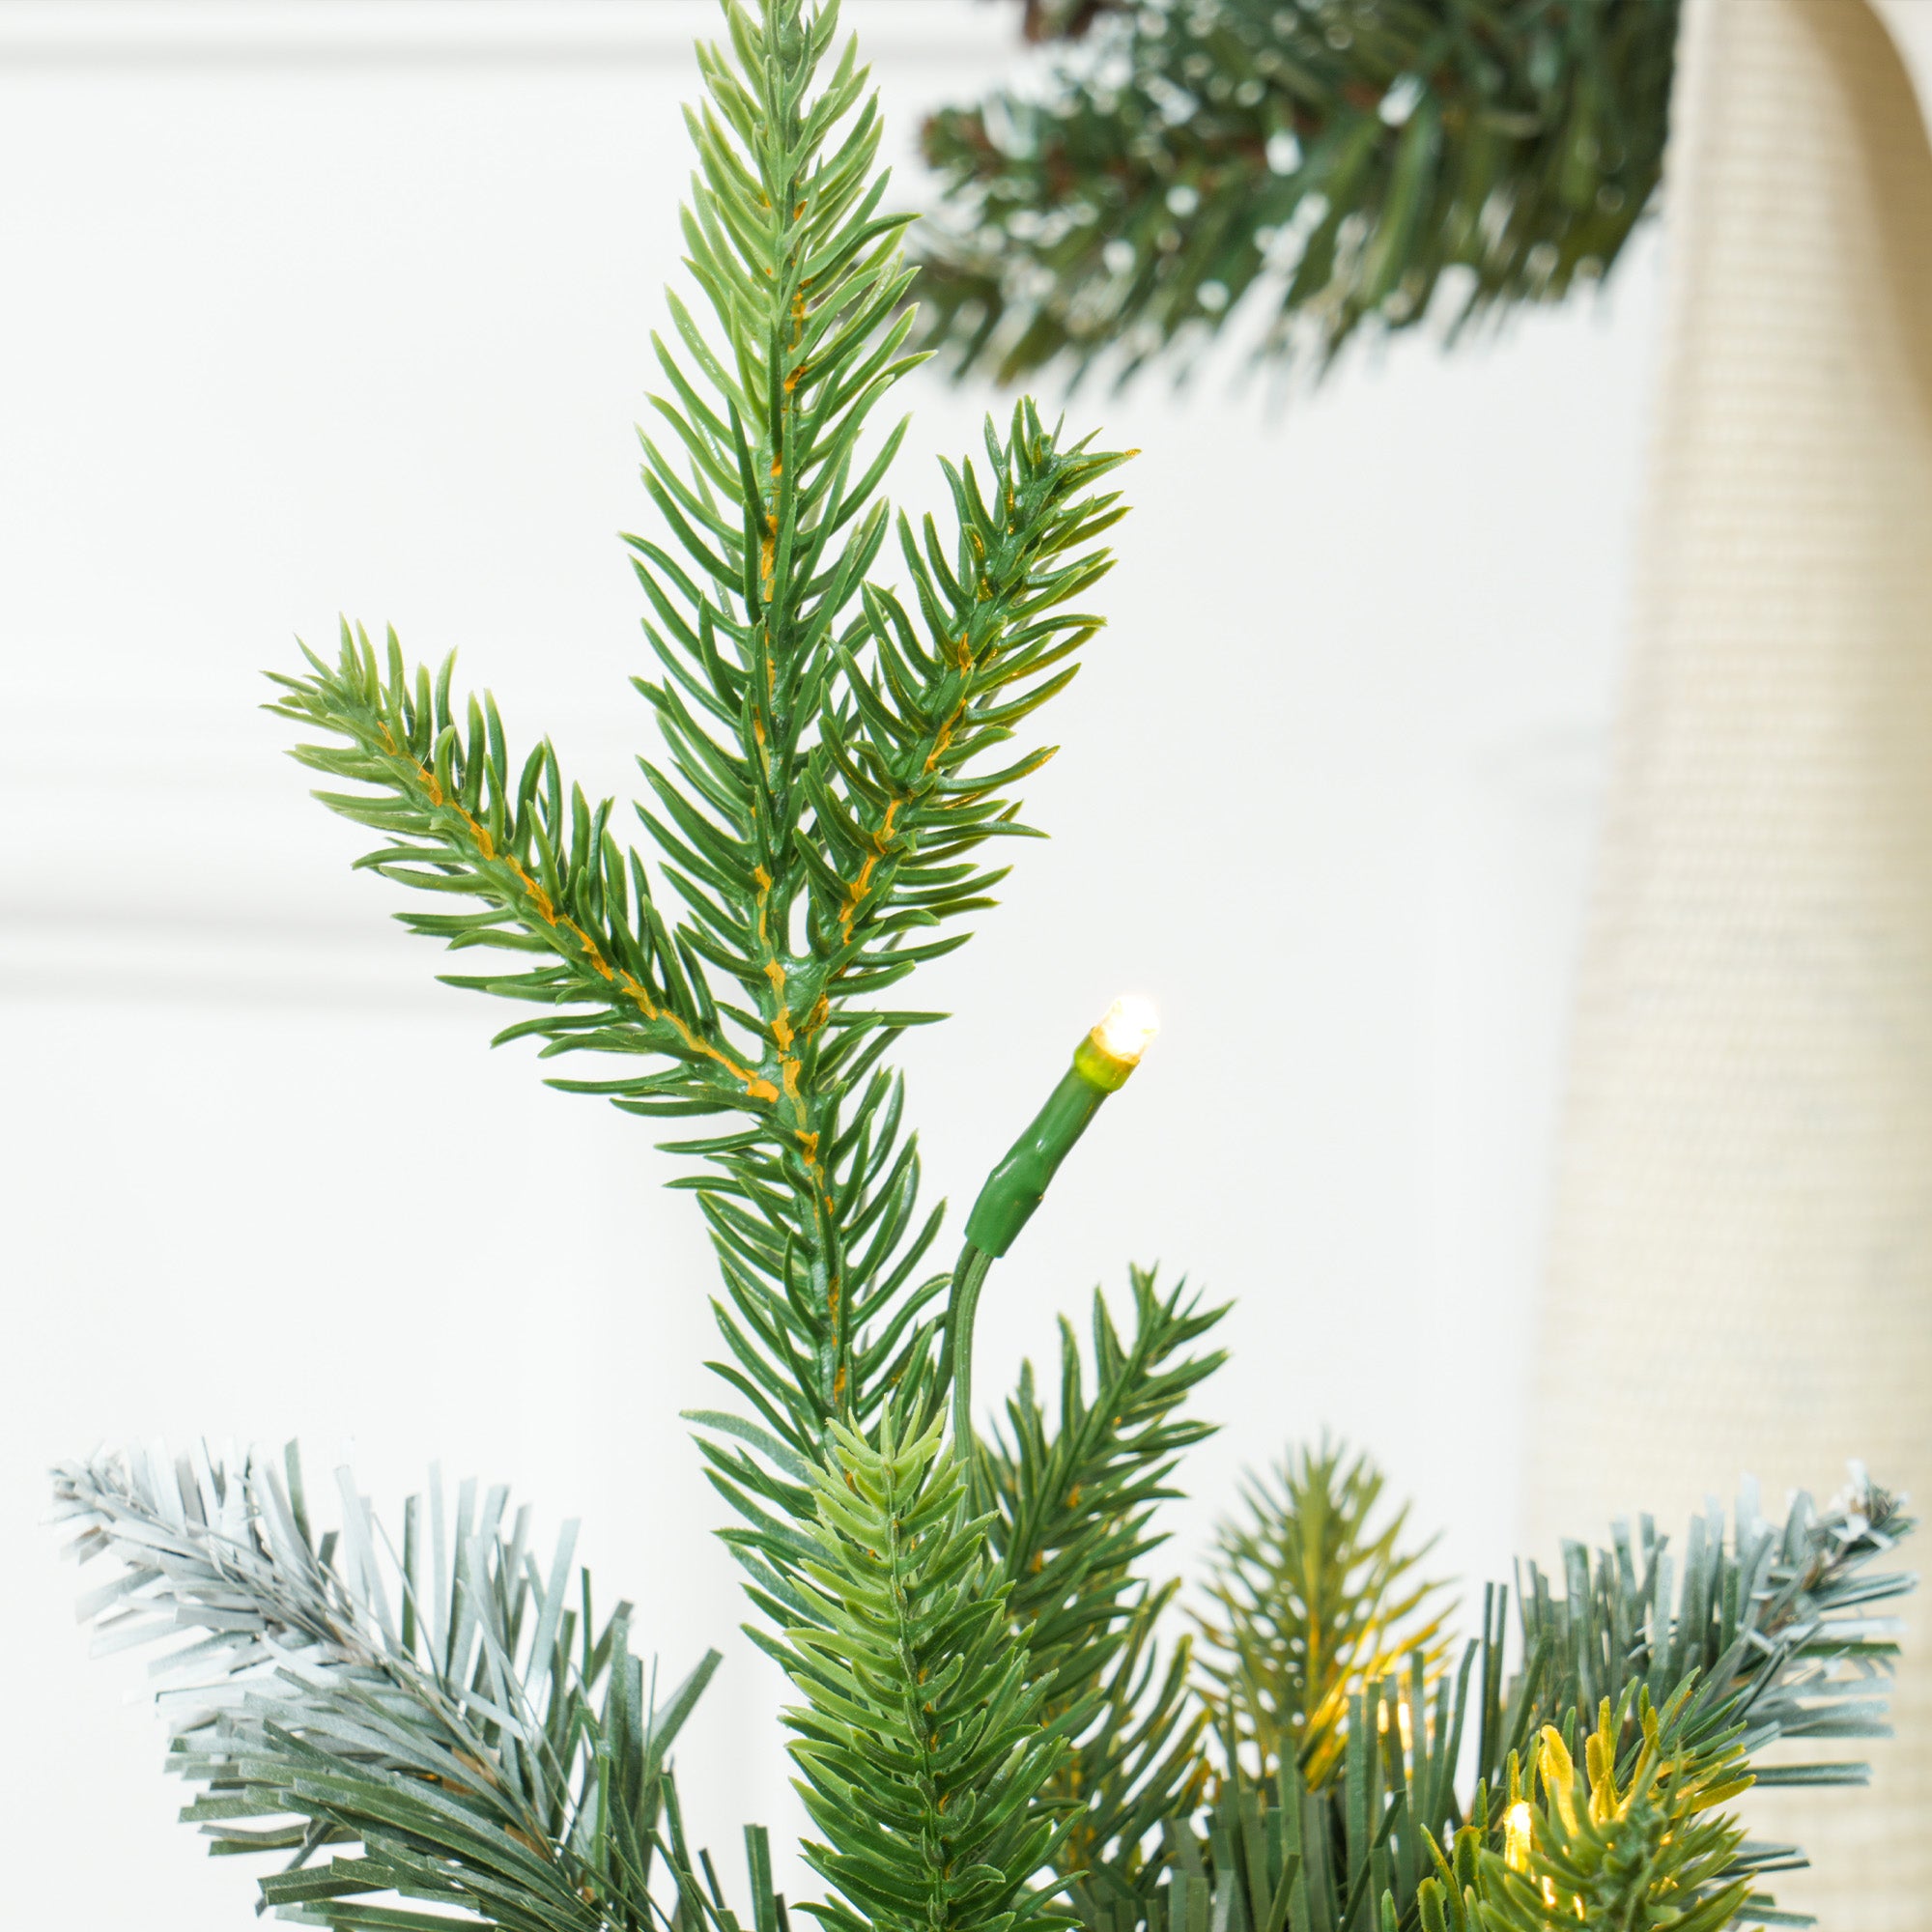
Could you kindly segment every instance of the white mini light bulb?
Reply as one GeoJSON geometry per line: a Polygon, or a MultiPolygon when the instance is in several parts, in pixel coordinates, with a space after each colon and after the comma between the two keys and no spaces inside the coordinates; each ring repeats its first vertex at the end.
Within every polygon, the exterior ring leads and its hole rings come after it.
{"type": "Polygon", "coordinates": [[[1528,1872],[1534,1836],[1534,1813],[1527,1802],[1518,1801],[1509,1807],[1504,1816],[1504,1860],[1509,1868],[1520,1873],[1528,1872]]]}
{"type": "Polygon", "coordinates": [[[1126,994],[1115,1000],[1094,1032],[1106,1054],[1129,1065],[1136,1065],[1159,1031],[1159,1018],[1151,1001],[1138,995],[1126,994]]]}

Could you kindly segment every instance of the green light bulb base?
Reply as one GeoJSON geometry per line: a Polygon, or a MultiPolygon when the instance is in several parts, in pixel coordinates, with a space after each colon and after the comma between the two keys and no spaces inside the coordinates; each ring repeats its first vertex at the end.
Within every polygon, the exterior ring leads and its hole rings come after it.
{"type": "Polygon", "coordinates": [[[1104,1100],[1130,1078],[1152,1026],[1150,1020],[1128,1047],[1118,1046],[1109,1036],[1119,1008],[1079,1041],[1068,1068],[1030,1125],[991,1171],[967,1220],[965,1241],[953,1276],[947,1317],[947,1337],[941,1383],[951,1380],[954,1441],[961,1446],[972,1440],[970,1414],[973,1331],[980,1291],[993,1260],[1003,1257],[1039,1206],[1062,1162],[1089,1125],[1104,1100]]]}
{"type": "Polygon", "coordinates": [[[967,1221],[965,1240],[993,1259],[1002,1258],[1040,1204],[1062,1161],[1086,1129],[1114,1087],[1100,1085],[1081,1063],[1089,1038],[1032,1123],[989,1174],[967,1221]]]}

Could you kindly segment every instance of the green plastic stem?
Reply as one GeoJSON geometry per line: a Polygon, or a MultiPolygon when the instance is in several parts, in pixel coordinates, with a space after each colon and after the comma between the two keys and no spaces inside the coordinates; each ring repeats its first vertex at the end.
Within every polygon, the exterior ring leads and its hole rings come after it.
{"type": "Polygon", "coordinates": [[[949,1303],[942,1378],[951,1378],[953,1438],[962,1455],[972,1441],[971,1409],[973,1333],[980,1292],[993,1261],[1004,1256],[1041,1202],[1059,1167],[1109,1094],[1119,1090],[1132,1070],[1132,1065],[1107,1054],[1090,1034],[1076,1047],[1073,1062],[1029,1127],[989,1174],[967,1221],[965,1242],[953,1274],[949,1303]]]}
{"type": "Polygon", "coordinates": [[[1032,1123],[990,1173],[967,1220],[966,1242],[995,1259],[1003,1257],[1038,1206],[1064,1158],[1091,1122],[1110,1090],[1096,1083],[1076,1059],[1032,1123]]]}

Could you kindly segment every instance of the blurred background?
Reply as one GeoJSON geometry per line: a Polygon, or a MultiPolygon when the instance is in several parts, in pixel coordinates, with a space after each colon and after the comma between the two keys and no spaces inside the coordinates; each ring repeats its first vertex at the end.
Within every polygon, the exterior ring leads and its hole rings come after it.
{"type": "MultiPolygon", "coordinates": [[[[0,1366],[0,1634],[31,1754],[4,1772],[9,1828],[64,1885],[32,1902],[37,1925],[98,1928],[136,1894],[155,1932],[245,1920],[253,1876],[209,1863],[175,1815],[139,1660],[90,1666],[44,1517],[44,1466],[110,1439],[303,1440],[317,1476],[352,1456],[362,1487],[392,1512],[433,1457],[583,1523],[602,1590],[630,1597],[668,1675],[715,1642],[728,1660],[678,1756],[696,1837],[722,1845],[751,1817],[790,1834],[774,1668],[740,1636],[738,1586],[677,1409],[709,1401],[711,1261],[644,1122],[543,1089],[526,1052],[485,1050],[496,1016],[432,980],[443,962],[386,920],[400,893],[348,868],[360,836],[310,803],[261,678],[351,616],[496,690],[513,733],[549,733],[587,787],[628,794],[651,727],[625,678],[644,667],[637,591],[615,535],[647,520],[635,451],[687,163],[681,119],[706,0],[128,6],[74,0],[0,12],[0,1222],[8,1321],[0,1366]]],[[[1222,1431],[1191,1457],[1167,1557],[1188,1575],[1240,1471],[1326,1428],[1374,1448],[1466,1585],[1504,1574],[1524,1523],[1535,1308],[1552,1190],[1566,1040],[1627,625],[1668,226],[1649,227],[1608,287],[1445,358],[1422,336],[1354,354],[1318,393],[1282,399],[1223,355],[1177,394],[1164,377],[1041,395],[1137,458],[1102,636],[1050,727],[1065,747],[1028,797],[1053,842],[1030,848],[973,947],[932,970],[929,1000],[957,1013],[907,1055],[930,1191],[963,1205],[1116,991],[1153,994],[1166,1031],[1130,1094],[1105,1115],[989,1293],[980,1383],[989,1394],[1133,1260],[1237,1300],[1208,1407],[1222,1431]]],[[[971,0],[846,0],[880,84],[905,199],[929,193],[913,144],[922,116],[1015,71],[1014,14],[971,0]]],[[[901,479],[915,508],[1005,396],[924,372],[901,479]]]]}

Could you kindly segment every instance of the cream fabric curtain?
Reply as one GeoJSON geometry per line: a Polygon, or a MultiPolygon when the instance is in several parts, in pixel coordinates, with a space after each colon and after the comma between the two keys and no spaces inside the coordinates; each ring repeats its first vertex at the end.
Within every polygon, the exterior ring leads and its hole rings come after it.
{"type": "MultiPolygon", "coordinates": [[[[1850,1454],[1932,1507],[1932,151],[1900,55],[1865,0],[1690,0],[1667,184],[1672,285],[1632,657],[1576,1016],[1539,1361],[1530,1532],[1539,1551],[1642,1507],[1672,1520],[1750,1470],[1774,1504],[1789,1486],[1836,1490],[1850,1454]]],[[[1816,1869],[1780,1882],[1779,1904],[1815,1911],[1834,1932],[1918,1932],[1932,1922],[1932,1632],[1921,1600],[1911,1617],[1895,1744],[1875,1747],[1872,1792],[1766,1795],[1751,1813],[1764,1834],[1802,1836],[1816,1869]]]]}

